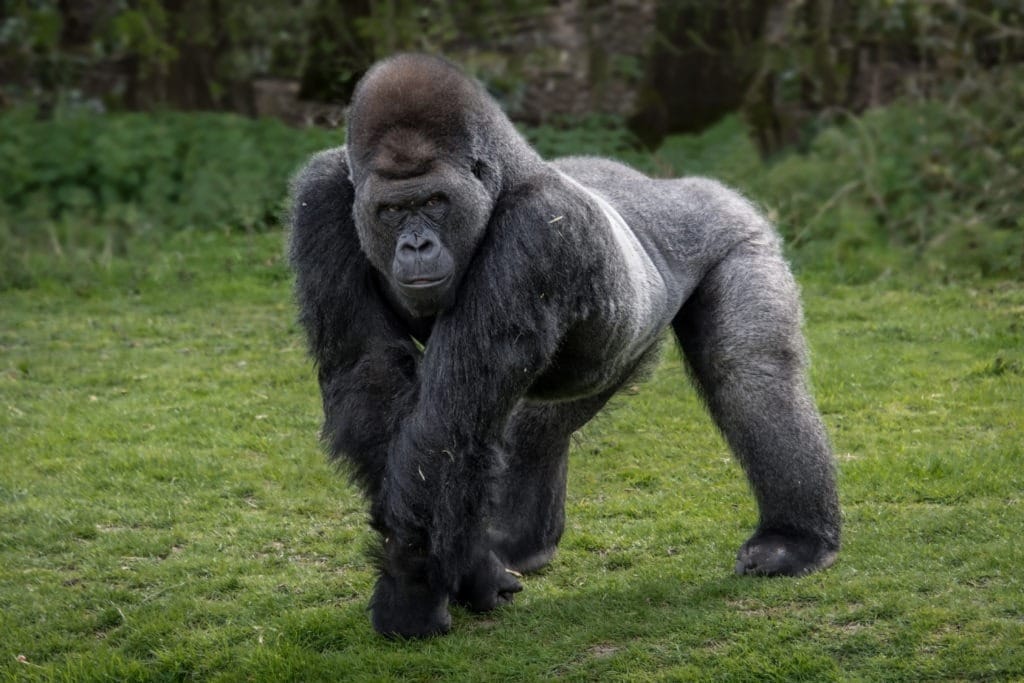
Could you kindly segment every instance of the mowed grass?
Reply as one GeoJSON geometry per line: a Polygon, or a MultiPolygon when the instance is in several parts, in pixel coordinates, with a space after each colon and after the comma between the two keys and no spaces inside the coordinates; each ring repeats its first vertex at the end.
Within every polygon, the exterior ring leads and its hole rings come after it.
{"type": "Polygon", "coordinates": [[[369,536],[359,494],[327,465],[317,444],[320,409],[315,376],[296,327],[280,235],[183,235],[148,254],[72,280],[0,294],[0,676],[15,680],[674,680],[1006,680],[1024,678],[1024,284],[987,280],[952,286],[909,275],[857,286],[833,285],[827,273],[802,273],[815,391],[837,451],[845,519],[844,549],[835,568],[803,579],[759,580],[732,576],[733,555],[756,523],[756,509],[740,471],[696,398],[673,347],[650,382],[629,390],[579,435],[572,454],[567,530],[555,563],[526,582],[514,605],[480,617],[456,609],[452,635],[428,642],[390,642],[373,634],[365,610],[374,575],[362,551],[369,536]]]}

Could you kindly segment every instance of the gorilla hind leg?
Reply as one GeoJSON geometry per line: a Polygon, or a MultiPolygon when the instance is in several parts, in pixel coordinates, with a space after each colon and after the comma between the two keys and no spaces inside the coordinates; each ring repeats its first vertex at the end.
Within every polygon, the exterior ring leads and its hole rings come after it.
{"type": "Polygon", "coordinates": [[[673,321],[673,327],[692,374],[708,408],[747,475],[759,506],[760,518],[756,532],[739,550],[735,569],[738,574],[767,575],[802,575],[832,565],[840,543],[840,515],[833,458],[821,419],[806,385],[806,360],[797,287],[788,268],[774,244],[758,241],[740,245],[709,273],[673,321]]]}
{"type": "Polygon", "coordinates": [[[508,568],[525,573],[536,571],[547,565],[553,557],[564,529],[564,515],[569,445],[572,434],[592,418],[612,395],[608,393],[567,403],[522,403],[513,414],[506,429],[508,463],[496,501],[488,534],[491,547],[508,568]]]}

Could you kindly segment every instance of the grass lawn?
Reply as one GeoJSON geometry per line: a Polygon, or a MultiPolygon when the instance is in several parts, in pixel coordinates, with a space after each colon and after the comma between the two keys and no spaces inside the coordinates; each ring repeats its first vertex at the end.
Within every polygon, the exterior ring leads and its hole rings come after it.
{"type": "Polygon", "coordinates": [[[826,273],[802,273],[815,390],[838,454],[845,525],[844,550],[835,568],[800,580],[759,580],[732,576],[733,555],[756,523],[755,506],[739,470],[700,405],[672,348],[652,381],[629,391],[580,434],[572,455],[567,531],[553,566],[527,580],[514,605],[482,617],[455,610],[452,635],[428,642],[388,642],[372,633],[365,610],[373,575],[362,552],[368,535],[361,498],[326,464],[317,444],[320,409],[315,377],[296,326],[279,235],[184,235],[143,260],[115,261],[109,270],[0,294],[0,678],[16,680],[260,680],[549,680],[1021,680],[1024,670],[1024,283],[992,281],[947,286],[909,275],[856,286],[835,286],[826,273]]]}

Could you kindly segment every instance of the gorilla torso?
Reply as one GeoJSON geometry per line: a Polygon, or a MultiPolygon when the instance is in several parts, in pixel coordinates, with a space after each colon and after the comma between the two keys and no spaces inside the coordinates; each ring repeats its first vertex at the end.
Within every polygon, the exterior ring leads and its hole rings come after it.
{"type": "Polygon", "coordinates": [[[590,286],[599,285],[606,295],[579,308],[579,316],[567,330],[552,361],[527,391],[528,398],[544,400],[566,400],[599,394],[642,375],[656,359],[663,333],[710,265],[721,259],[740,241],[771,238],[772,234],[755,209],[745,200],[716,181],[704,178],[652,179],[623,164],[603,158],[569,157],[550,162],[559,174],[544,179],[547,187],[580,197],[594,206],[596,219],[572,233],[572,224],[554,215],[550,224],[537,226],[537,239],[560,242],[580,240],[579,250],[586,253],[596,241],[606,248],[600,267],[587,269],[581,262],[570,259],[562,262],[560,283],[567,288],[580,288],[579,276],[586,277],[590,286]],[[637,202],[637,196],[658,201],[637,202]]]}

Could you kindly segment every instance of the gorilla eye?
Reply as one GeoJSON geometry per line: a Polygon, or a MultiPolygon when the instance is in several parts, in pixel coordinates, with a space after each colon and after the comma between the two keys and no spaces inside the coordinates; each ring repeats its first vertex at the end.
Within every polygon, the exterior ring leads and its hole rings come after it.
{"type": "Polygon", "coordinates": [[[379,213],[383,215],[390,216],[395,216],[402,211],[399,206],[390,204],[384,204],[379,209],[379,213]]]}
{"type": "Polygon", "coordinates": [[[439,195],[433,195],[425,201],[424,205],[428,207],[435,207],[439,206],[444,203],[445,200],[443,196],[439,195]]]}

